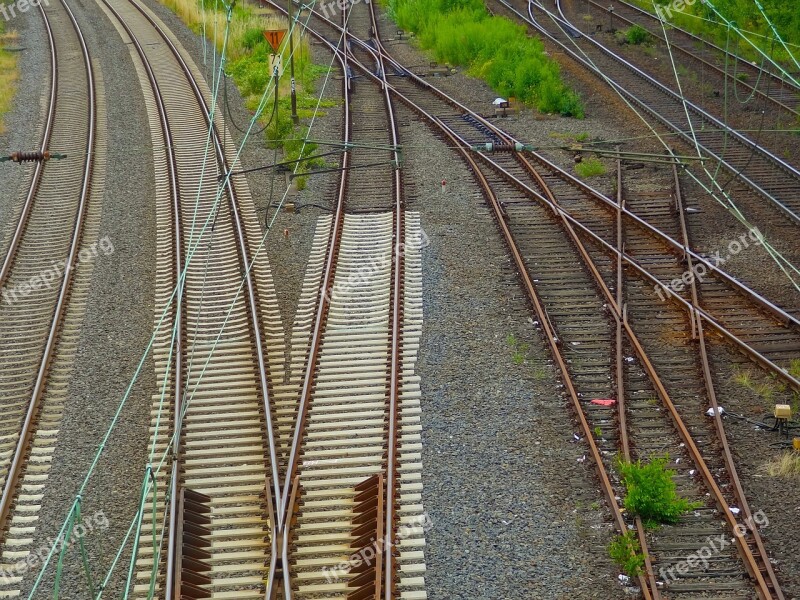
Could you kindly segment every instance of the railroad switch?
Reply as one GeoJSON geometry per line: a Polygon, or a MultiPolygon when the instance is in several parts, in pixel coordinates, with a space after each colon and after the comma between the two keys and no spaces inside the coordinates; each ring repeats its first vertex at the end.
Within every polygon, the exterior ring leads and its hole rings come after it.
{"type": "Polygon", "coordinates": [[[781,434],[788,437],[788,422],[792,417],[790,405],[782,404],[776,404],[774,410],[775,424],[772,430],[776,430],[781,434]]]}
{"type": "Polygon", "coordinates": [[[55,153],[48,151],[27,152],[17,151],[19,152],[14,152],[7,156],[0,157],[0,162],[14,162],[18,163],[27,162],[40,162],[52,159],[60,160],[66,158],[66,155],[55,153]]]}

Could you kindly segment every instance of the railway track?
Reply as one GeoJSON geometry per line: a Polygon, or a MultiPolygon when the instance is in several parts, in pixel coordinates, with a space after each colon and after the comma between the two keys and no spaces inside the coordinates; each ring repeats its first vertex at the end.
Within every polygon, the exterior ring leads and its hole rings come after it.
{"type": "Polygon", "coordinates": [[[694,151],[696,139],[708,168],[719,161],[733,178],[755,192],[770,203],[784,216],[796,223],[800,222],[800,206],[797,201],[797,193],[800,189],[800,170],[731,128],[692,102],[683,102],[680,95],[591,38],[583,35],[562,15],[560,2],[556,3],[557,15],[539,3],[522,4],[505,0],[498,0],[495,6],[527,24],[562,50],[571,58],[607,83],[640,110],[671,130],[694,151]],[[588,58],[575,48],[576,44],[588,58]]]}
{"type": "MultiPolygon", "coordinates": [[[[714,396],[706,354],[698,360],[688,336],[681,347],[662,353],[652,362],[622,308],[630,303],[639,311],[653,304],[638,284],[636,297],[629,299],[621,283],[625,253],[592,256],[586,246],[600,237],[567,214],[555,197],[569,199],[576,194],[555,194],[530,164],[527,173],[541,185],[546,196],[534,191],[495,161],[474,159],[469,150],[479,137],[483,143],[512,144],[514,140],[469,111],[452,109],[458,104],[440,95],[437,115],[429,113],[411,98],[410,85],[397,95],[440,130],[469,163],[495,213],[557,361],[600,472],[610,506],[617,507],[616,490],[607,471],[590,423],[609,425],[609,414],[598,416],[589,399],[625,389],[619,398],[633,400],[633,407],[618,414],[628,455],[632,438],[641,446],[641,456],[665,449],[651,445],[654,438],[671,432],[672,445],[693,468],[690,476],[680,481],[688,495],[703,499],[711,493],[715,504],[695,513],[669,543],[660,546],[660,568],[701,547],[715,524],[730,533],[738,522],[729,507],[744,502],[729,451],[715,452],[712,444],[727,445],[720,418],[711,423],[700,418],[704,404],[695,397],[701,389],[705,401],[714,396]],[[603,357],[587,357],[585,350],[615,347],[619,348],[615,367],[603,357]],[[469,127],[473,139],[465,139],[450,127],[450,122],[469,127]],[[563,249],[570,243],[579,249],[583,265],[563,249]],[[662,381],[655,364],[669,373],[672,367],[679,376],[662,381]],[[653,400],[658,397],[668,412],[655,411],[653,400]],[[600,289],[593,301],[586,298],[586,288],[600,289]],[[615,328],[608,323],[609,306],[613,307],[615,328]],[[622,362],[623,348],[636,357],[622,362]],[[566,357],[562,348],[585,353],[566,357]],[[534,210],[529,196],[537,197],[541,204],[534,210]],[[635,431],[628,433],[631,420],[638,424],[635,431]],[[581,319],[575,319],[575,306],[580,307],[581,319]],[[619,295],[615,301],[614,285],[618,285],[619,295]],[[687,424],[682,413],[692,415],[687,424]],[[702,481],[690,479],[702,473],[702,481]],[[682,353],[690,352],[688,364],[682,353]],[[727,523],[720,526],[721,515],[727,523]]],[[[718,556],[713,574],[698,570],[670,589],[689,598],[712,590],[731,597],[757,588],[759,597],[783,597],[755,528],[750,529],[746,540],[738,541],[742,561],[733,553],[718,556]]],[[[700,313],[673,311],[672,317],[685,333],[695,332],[700,313]]],[[[414,83],[422,97],[432,89],[396,64],[400,80],[414,83]]],[[[659,596],[659,586],[652,575],[640,582],[652,597],[659,596]]],[[[617,206],[618,233],[624,220],[636,216],[617,206]]],[[[650,341],[664,334],[664,328],[643,328],[650,341]]],[[[674,261],[671,268],[682,270],[681,262],[674,261]]],[[[641,244],[640,237],[626,243],[641,244]]],[[[392,80],[393,91],[401,85],[392,80]]],[[[614,453],[621,448],[612,441],[614,453]]],[[[680,247],[690,245],[686,238],[680,247]]]]}
{"type": "Polygon", "coordinates": [[[128,45],[145,94],[153,142],[157,192],[158,253],[157,316],[167,313],[153,347],[156,370],[163,387],[154,395],[151,426],[156,513],[149,512],[142,519],[132,575],[134,597],[147,597],[152,591],[165,598],[201,593],[219,597],[255,598],[263,596],[273,526],[265,506],[265,483],[278,479],[276,443],[272,431],[272,384],[283,380],[283,334],[269,269],[263,256],[253,260],[261,235],[245,180],[239,175],[223,176],[239,163],[222,149],[226,133],[218,117],[211,122],[210,93],[196,68],[159,19],[138,2],[108,1],[101,6],[128,45]],[[204,521],[192,520],[192,508],[202,503],[204,521]],[[153,530],[163,531],[163,544],[153,544],[153,530]],[[168,468],[154,469],[166,451],[168,468]]]}
{"type": "MultiPolygon", "coordinates": [[[[704,75],[711,74],[719,84],[717,89],[723,89],[725,77],[730,78],[729,87],[735,85],[742,97],[752,95],[765,101],[772,111],[778,111],[788,118],[788,124],[793,125],[800,114],[800,89],[785,78],[779,77],[769,70],[761,68],[754,64],[687,31],[669,24],[669,44],[681,59],[688,60],[697,65],[704,75]]],[[[565,5],[575,14],[582,4],[595,10],[596,14],[607,15],[609,7],[613,7],[613,19],[629,26],[638,25],[644,27],[660,45],[665,43],[664,34],[659,20],[657,16],[623,0],[613,0],[605,5],[593,0],[582,0],[565,5]]]]}
{"type": "MultiPolygon", "coordinates": [[[[396,126],[386,127],[393,115],[386,94],[350,80],[345,84],[346,139],[367,146],[344,151],[338,198],[332,217],[320,220],[292,342],[288,380],[284,380],[283,337],[267,267],[245,282],[246,294],[235,293],[259,238],[243,179],[227,184],[218,203],[216,181],[236,163],[221,150],[222,123],[217,121],[212,137],[212,155],[202,171],[197,165],[208,127],[209,95],[195,69],[157,18],[138,2],[104,1],[105,9],[134,54],[149,109],[159,187],[159,280],[157,315],[170,306],[154,351],[158,375],[166,387],[153,398],[152,436],[157,458],[173,444],[171,469],[155,473],[157,518],[146,514],[141,521],[133,588],[135,596],[192,597],[342,597],[347,593],[424,598],[419,459],[419,383],[413,371],[422,319],[417,215],[405,215],[396,126]],[[367,571],[335,568],[354,553],[385,543],[392,551],[379,551],[367,571]],[[152,531],[164,531],[164,545],[152,544],[152,531]],[[380,165],[369,165],[378,154],[385,159],[380,165]],[[214,221],[210,233],[199,225],[214,221]],[[364,265],[375,267],[365,278],[364,265]],[[177,285],[185,268],[185,284],[177,285]]],[[[354,19],[355,26],[368,27],[362,16],[354,19]]]]}
{"type": "MultiPolygon", "coordinates": [[[[422,511],[420,467],[419,378],[413,373],[422,321],[418,215],[406,211],[397,125],[388,92],[356,77],[349,63],[357,56],[366,59],[363,49],[350,44],[349,35],[370,36],[376,26],[365,6],[352,5],[342,13],[344,53],[339,54],[345,109],[344,142],[352,145],[341,161],[342,177],[332,216],[321,222],[327,244],[317,243],[304,288],[304,298],[315,298],[311,336],[290,443],[281,510],[290,513],[293,531],[287,535],[284,592],[291,586],[296,598],[424,598],[424,515],[422,511]],[[358,565],[338,566],[352,555],[360,557],[358,565]]],[[[385,69],[379,58],[372,66],[380,78],[385,69]]]]}
{"type": "Polygon", "coordinates": [[[0,595],[18,595],[23,573],[14,566],[32,552],[41,503],[60,424],[87,299],[93,264],[100,254],[98,243],[106,149],[105,104],[102,80],[95,71],[81,29],[66,0],[39,6],[50,54],[50,85],[39,152],[66,153],[66,160],[39,162],[32,169],[29,189],[20,203],[17,221],[9,225],[8,244],[0,272],[0,339],[5,340],[0,350],[0,396],[4,400],[1,413],[0,462],[2,493],[0,500],[0,543],[3,549],[4,578],[0,585],[0,595]]]}

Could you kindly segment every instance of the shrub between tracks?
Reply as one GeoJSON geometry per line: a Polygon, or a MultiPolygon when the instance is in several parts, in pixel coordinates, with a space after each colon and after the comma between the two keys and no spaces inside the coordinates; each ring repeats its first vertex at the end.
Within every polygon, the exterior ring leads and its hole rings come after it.
{"type": "Polygon", "coordinates": [[[420,44],[424,49],[432,50],[437,60],[468,67],[468,73],[484,80],[499,93],[506,96],[513,96],[543,112],[583,118],[584,110],[578,95],[563,83],[558,64],[548,57],[540,40],[527,37],[525,28],[512,22],[507,18],[488,15],[482,0],[389,0],[390,10],[399,26],[417,33],[420,44]]]}
{"type": "Polygon", "coordinates": [[[623,505],[630,514],[640,516],[647,527],[654,527],[664,523],[676,523],[683,514],[701,505],[697,503],[691,503],[677,494],[673,477],[675,471],[665,468],[669,460],[669,454],[662,457],[654,457],[646,464],[639,460],[632,462],[618,460],[618,467],[627,491],[623,505]]]}
{"type": "MultiPolygon", "coordinates": [[[[248,6],[235,5],[228,35],[226,71],[238,87],[248,109],[255,111],[263,92],[273,75],[271,60],[272,50],[262,34],[265,29],[288,29],[287,19],[283,16],[256,14],[248,6]]],[[[307,128],[303,125],[295,126],[291,118],[290,103],[290,79],[285,76],[280,79],[277,110],[274,116],[272,99],[262,117],[262,125],[266,125],[265,135],[271,146],[284,149],[284,159],[289,161],[312,155],[318,146],[310,143],[302,147],[307,128]]],[[[219,52],[222,48],[226,24],[226,15],[223,2],[204,0],[202,4],[194,0],[161,0],[195,32],[202,35],[205,23],[205,34],[219,52]]],[[[311,117],[318,98],[313,94],[315,81],[326,69],[312,63],[310,48],[306,38],[295,30],[293,38],[298,117],[311,117]]],[[[320,160],[302,162],[297,172],[304,172],[323,164],[320,160]]],[[[280,50],[283,64],[287,64],[289,57],[287,35],[280,50]]],[[[320,107],[330,107],[335,102],[323,101],[320,107]]],[[[222,91],[219,102],[228,102],[222,91]]],[[[304,186],[304,179],[299,178],[298,187],[304,186]]]]}

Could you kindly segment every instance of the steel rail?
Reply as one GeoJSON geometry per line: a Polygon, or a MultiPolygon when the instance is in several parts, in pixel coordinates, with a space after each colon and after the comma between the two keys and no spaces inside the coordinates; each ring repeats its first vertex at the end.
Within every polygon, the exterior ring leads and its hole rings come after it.
{"type": "MultiPolygon", "coordinates": [[[[632,462],[626,407],[623,346],[625,337],[624,333],[623,320],[627,320],[624,298],[625,285],[624,266],[622,258],[624,250],[624,222],[622,216],[622,209],[625,203],[622,182],[622,159],[617,157],[617,188],[616,235],[617,247],[620,252],[615,263],[616,277],[616,301],[621,310],[621,316],[614,311],[613,315],[615,324],[615,373],[618,426],[620,437],[620,447],[623,459],[628,463],[632,462]]],[[[646,580],[654,600],[660,599],[660,590],[656,581],[651,558],[647,542],[644,524],[640,516],[636,515],[634,520],[641,551],[644,558],[646,580]]]]}
{"type": "MultiPolygon", "coordinates": [[[[392,240],[393,254],[390,300],[391,304],[390,353],[387,363],[387,410],[388,414],[387,433],[385,530],[387,541],[383,557],[383,590],[377,590],[389,600],[395,596],[396,561],[392,551],[395,532],[395,511],[398,461],[397,448],[399,441],[399,403],[402,374],[402,336],[404,259],[402,250],[405,231],[404,202],[399,150],[399,135],[382,58],[373,52],[382,75],[378,80],[383,92],[395,160],[393,172],[394,211],[392,240]]],[[[278,523],[284,523],[287,509],[285,501],[289,486],[295,477],[302,440],[317,369],[318,356],[322,345],[322,337],[329,307],[346,201],[350,155],[348,150],[344,153],[341,178],[334,219],[334,228],[328,250],[315,321],[292,444],[286,471],[284,502],[279,511],[278,523]]],[[[343,51],[323,39],[329,46],[342,67],[345,78],[343,89],[345,104],[344,143],[349,145],[352,135],[350,97],[351,69],[349,64],[358,62],[349,51],[343,51]]],[[[340,29],[344,47],[348,48],[350,39],[355,37],[346,28],[349,11],[342,11],[343,25],[340,29]]],[[[370,20],[377,39],[377,23],[371,6],[370,20]]],[[[285,15],[283,7],[272,4],[285,15]]]]}
{"type": "MultiPolygon", "coordinates": [[[[723,513],[731,531],[735,531],[739,524],[719,486],[704,459],[691,434],[637,335],[630,324],[624,316],[623,307],[618,303],[582,242],[564,213],[556,210],[560,205],[541,176],[531,168],[531,175],[537,179],[546,195],[540,197],[563,221],[565,230],[576,247],[608,305],[614,313],[616,319],[620,319],[627,338],[635,350],[641,364],[662,401],[669,411],[680,436],[713,496],[719,510],[723,513]]],[[[759,597],[766,600],[773,597],[769,586],[764,579],[752,550],[741,537],[735,535],[739,551],[748,573],[757,582],[759,597]]],[[[465,146],[469,147],[468,142],[455,135],[453,139],[465,146]]]]}
{"type": "MultiPolygon", "coordinates": [[[[684,245],[622,206],[621,211],[624,216],[670,247],[677,253],[691,257],[781,323],[795,331],[800,331],[800,321],[731,276],[712,262],[691,250],[687,250],[684,245]]],[[[624,254],[623,259],[638,272],[660,288],[674,301],[679,303],[690,313],[696,312],[734,347],[778,376],[796,390],[800,390],[800,381],[751,347],[719,323],[699,306],[686,301],[667,287],[629,256],[624,254]]],[[[470,115],[505,143],[512,145],[519,143],[516,139],[437,88],[409,71],[383,50],[384,57],[393,67],[418,86],[432,93],[451,106],[470,115]]],[[[619,210],[616,203],[536,152],[530,152],[528,156],[575,187],[580,189],[612,211],[619,210]]],[[[609,251],[613,253],[616,249],[579,223],[568,211],[563,211],[574,225],[584,229],[609,251]]],[[[504,176],[527,193],[536,196],[536,192],[511,174],[496,165],[504,176]]],[[[422,115],[426,114],[414,102],[392,87],[392,91],[407,105],[422,115]]],[[[338,26],[312,9],[315,18],[338,31],[338,26]]],[[[522,160],[521,165],[531,174],[532,166],[527,160],[522,160]]],[[[374,55],[375,51],[371,46],[359,40],[363,48],[374,55]]]]}
{"type": "MultiPolygon", "coordinates": [[[[800,116],[800,112],[795,108],[790,107],[780,100],[751,85],[747,82],[735,79],[732,74],[728,74],[724,69],[710,62],[701,56],[678,44],[671,42],[672,48],[689,58],[701,63],[725,78],[729,77],[736,85],[740,85],[755,93],[761,98],[774,104],[774,106],[789,113],[795,118],[800,116]]],[[[695,41],[711,47],[716,51],[724,53],[735,60],[739,64],[745,65],[749,68],[757,70],[763,75],[776,80],[776,85],[785,81],[776,77],[770,72],[762,69],[729,52],[715,46],[685,30],[676,27],[671,23],[667,26],[678,32],[678,35],[690,36],[695,41]]],[[[650,13],[621,0],[611,0],[625,7],[636,11],[646,18],[659,22],[656,16],[650,13]]],[[[632,25],[639,24],[618,12],[613,12],[615,18],[632,25]]],[[[657,37],[660,42],[667,43],[659,24],[656,33],[647,29],[651,35],[657,37]]],[[[597,0],[583,0],[600,10],[607,12],[607,8],[602,6],[597,0]]]]}
{"type": "MultiPolygon", "coordinates": [[[[602,73],[586,59],[571,48],[559,40],[534,18],[532,10],[534,6],[544,11],[552,17],[563,31],[579,31],[564,18],[549,12],[541,4],[528,0],[528,8],[530,17],[522,13],[505,0],[496,1],[558,46],[569,56],[660,122],[672,130],[693,147],[695,142],[693,136],[680,127],[612,78],[602,73]]],[[[732,129],[700,107],[685,99],[687,108],[698,117],[706,120],[735,141],[759,156],[768,163],[773,165],[788,176],[800,182],[800,171],[791,165],[740,133],[732,129]]],[[[722,164],[739,179],[772,204],[785,216],[795,223],[800,225],[800,215],[753,180],[705,145],[701,144],[701,148],[711,157],[722,164]]],[[[636,76],[677,102],[685,101],[678,94],[637,67],[590,38],[580,35],[611,59],[620,63],[636,76]]]]}
{"type": "MultiPolygon", "coordinates": [[[[680,415],[662,381],[637,335],[623,313],[623,308],[611,292],[588,252],[572,226],[565,218],[563,213],[557,213],[563,220],[564,228],[579,251],[584,262],[615,316],[619,320],[643,367],[662,401],[670,412],[676,427],[704,480],[708,489],[712,492],[718,507],[724,514],[730,528],[735,531],[738,523],[693,438],[680,415]]],[[[737,536],[739,550],[748,571],[758,585],[760,597],[765,599],[772,598],[772,594],[759,569],[755,558],[750,548],[741,538],[737,536]]],[[[531,167],[530,172],[545,192],[545,199],[552,209],[559,207],[559,203],[541,176],[531,167]]]]}
{"type": "MultiPolygon", "coordinates": [[[[520,251],[503,217],[503,210],[488,181],[483,174],[474,158],[453,133],[440,119],[430,116],[431,122],[439,128],[442,134],[456,144],[456,148],[465,162],[469,165],[491,208],[496,221],[504,233],[504,238],[524,287],[528,300],[535,311],[544,330],[546,338],[562,375],[562,379],[569,394],[576,414],[598,471],[598,476],[603,487],[609,507],[613,512],[618,531],[622,534],[626,532],[627,528],[617,504],[615,491],[604,465],[590,426],[582,409],[579,397],[559,345],[557,336],[541,299],[526,268],[520,251]]],[[[645,600],[657,600],[660,596],[651,594],[650,589],[644,576],[640,576],[639,581],[645,600]]],[[[309,31],[333,52],[340,52],[323,36],[309,27],[309,31]]],[[[359,66],[366,76],[378,80],[364,66],[359,66]]],[[[272,4],[272,0],[264,0],[279,9],[279,6],[272,4]]],[[[647,542],[642,538],[645,547],[647,542]]],[[[386,600],[393,598],[387,595],[386,600]]]]}
{"type": "MultiPolygon", "coordinates": [[[[757,527],[753,526],[753,515],[741,484],[727,437],[718,403],[707,350],[702,318],[694,312],[692,316],[692,339],[697,339],[704,384],[713,412],[713,419],[718,438],[722,447],[726,470],[728,471],[734,490],[734,494],[744,516],[744,522],[751,533],[769,582],[776,594],[778,600],[784,600],[784,596],[765,548],[757,527]]],[[[686,246],[690,245],[689,229],[685,214],[683,194],[677,164],[672,164],[676,210],[680,223],[681,235],[686,246]]],[[[698,305],[699,290],[696,282],[693,278],[690,289],[693,304],[698,305]]],[[[687,258],[687,265],[690,271],[692,267],[691,258],[687,258]]]]}
{"type": "MultiPolygon", "coordinates": [[[[617,248],[601,237],[574,217],[571,213],[558,206],[556,210],[568,220],[572,226],[580,230],[613,257],[620,255],[625,263],[633,268],[644,278],[660,288],[672,300],[682,306],[689,314],[701,317],[725,339],[744,354],[781,378],[794,389],[800,391],[800,381],[785,370],[751,347],[735,335],[698,305],[684,299],[638,263],[636,259],[624,252],[620,254],[617,248]]],[[[542,200],[544,196],[498,164],[485,157],[484,158],[490,165],[525,193],[538,200],[542,200]]],[[[529,162],[528,168],[533,169],[529,162]]]]}
{"type": "MultiPolygon", "coordinates": [[[[96,136],[96,86],[89,52],[80,27],[66,0],[60,2],[66,11],[78,39],[87,77],[87,99],[88,111],[87,152],[84,160],[82,181],[71,242],[54,312],[26,414],[13,454],[0,499],[0,536],[4,537],[7,529],[18,482],[24,468],[36,427],[36,421],[47,382],[50,366],[55,354],[60,330],[69,299],[74,273],[77,263],[91,186],[96,136]]],[[[46,13],[40,4],[40,8],[52,43],[52,33],[46,13]]],[[[52,121],[49,117],[46,129],[45,142],[49,141],[52,121]]],[[[51,115],[55,106],[51,103],[51,115]]],[[[39,178],[32,190],[38,186],[39,178]]]]}
{"type": "MultiPolygon", "coordinates": [[[[257,295],[250,271],[251,262],[235,192],[217,126],[211,118],[212,113],[188,65],[170,37],[159,24],[137,0],[129,0],[130,4],[143,16],[158,33],[176,60],[193,92],[196,101],[203,112],[210,129],[217,162],[225,176],[224,187],[229,203],[239,259],[242,268],[246,291],[245,300],[248,309],[249,327],[253,340],[253,346],[258,365],[258,387],[261,393],[265,424],[265,432],[268,440],[270,465],[276,501],[280,498],[277,452],[272,422],[270,400],[270,385],[264,352],[258,308],[257,295]]],[[[166,600],[180,597],[180,574],[174,570],[180,554],[181,541],[178,537],[177,513],[180,494],[180,457],[175,455],[171,477],[170,517],[168,537],[165,595],[166,600]]],[[[180,397],[176,396],[175,427],[180,427],[180,397]]]]}
{"type": "MultiPolygon", "coordinates": [[[[735,54],[730,52],[710,41],[685,29],[680,28],[670,24],[672,28],[684,35],[692,38],[692,40],[702,44],[714,51],[730,56],[738,61],[743,66],[772,77],[780,83],[792,88],[800,94],[800,87],[793,82],[776,76],[768,71],[762,69],[735,54]]],[[[624,0],[613,0],[620,4],[651,17],[652,18],[657,18],[651,13],[624,0]]]]}
{"type": "MultiPolygon", "coordinates": [[[[5,286],[20,244],[28,223],[29,218],[45,165],[45,161],[37,161],[26,198],[6,255],[0,270],[0,289],[5,286]]],[[[55,118],[58,84],[57,52],[52,29],[43,7],[39,3],[39,8],[43,18],[50,51],[50,77],[51,81],[46,120],[39,151],[43,153],[48,150],[55,118]]]]}
{"type": "MultiPolygon", "coordinates": [[[[623,206],[622,211],[624,216],[678,252],[686,252],[697,262],[703,265],[741,293],[747,296],[781,323],[800,330],[800,319],[788,313],[717,266],[691,249],[686,250],[681,243],[623,206]]],[[[521,142],[475,112],[404,67],[383,49],[384,59],[416,85],[435,95],[456,109],[470,115],[506,143],[513,145],[521,142]]],[[[528,156],[572,185],[579,188],[597,201],[607,206],[610,211],[617,211],[617,206],[615,202],[603,194],[556,165],[543,155],[535,151],[530,151],[528,156]]],[[[319,13],[312,10],[315,18],[338,30],[338,26],[319,13]]],[[[360,40],[352,39],[370,52],[376,52],[369,45],[360,40]]],[[[392,93],[402,94],[392,87],[392,93]]]]}
{"type": "Polygon", "coordinates": [[[392,301],[391,355],[389,367],[389,414],[387,451],[385,509],[385,523],[383,528],[386,538],[383,573],[384,579],[383,589],[385,600],[393,600],[395,591],[396,565],[394,547],[396,529],[395,518],[395,507],[397,492],[397,472],[398,465],[397,448],[399,441],[399,404],[402,373],[403,282],[404,276],[404,254],[402,250],[405,237],[405,210],[400,163],[398,127],[396,123],[386,73],[379,30],[373,2],[369,2],[369,7],[373,33],[373,40],[377,46],[383,91],[389,120],[395,159],[394,180],[395,208],[393,242],[392,301]]]}

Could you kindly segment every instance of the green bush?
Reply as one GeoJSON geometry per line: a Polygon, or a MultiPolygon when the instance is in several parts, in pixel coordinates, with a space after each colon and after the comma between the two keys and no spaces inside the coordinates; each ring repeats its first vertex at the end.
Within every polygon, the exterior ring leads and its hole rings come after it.
{"type": "Polygon", "coordinates": [[[607,171],[603,163],[598,159],[594,157],[590,157],[583,160],[575,165],[575,169],[579,176],[586,178],[589,177],[604,175],[607,171]]]}
{"type": "Polygon", "coordinates": [[[628,43],[634,45],[639,45],[648,42],[650,39],[650,34],[648,30],[638,25],[634,25],[627,29],[625,34],[625,38],[628,43]]]}
{"type": "Polygon", "coordinates": [[[674,471],[666,468],[670,455],[653,459],[645,465],[639,460],[634,463],[618,460],[618,466],[627,492],[624,502],[625,509],[633,515],[640,516],[647,527],[651,527],[666,523],[676,523],[682,515],[699,506],[699,504],[691,503],[677,494],[673,479],[674,471]]]}
{"type": "Polygon", "coordinates": [[[526,29],[503,17],[495,17],[488,14],[481,0],[390,0],[390,12],[401,28],[414,31],[422,47],[431,51],[438,61],[467,67],[468,74],[484,79],[495,91],[504,96],[513,96],[543,112],[554,113],[582,118],[584,111],[579,96],[562,82],[559,66],[545,54],[542,41],[527,36],[526,29]]]}
{"type": "Polygon", "coordinates": [[[609,555],[625,574],[631,577],[636,577],[643,573],[645,565],[645,556],[641,551],[641,547],[639,541],[633,531],[627,531],[626,533],[616,536],[608,547],[609,555]]]}
{"type": "Polygon", "coordinates": [[[247,30],[244,35],[242,39],[242,45],[246,48],[251,50],[260,44],[266,42],[263,34],[263,30],[259,28],[253,28],[247,30]]]}

